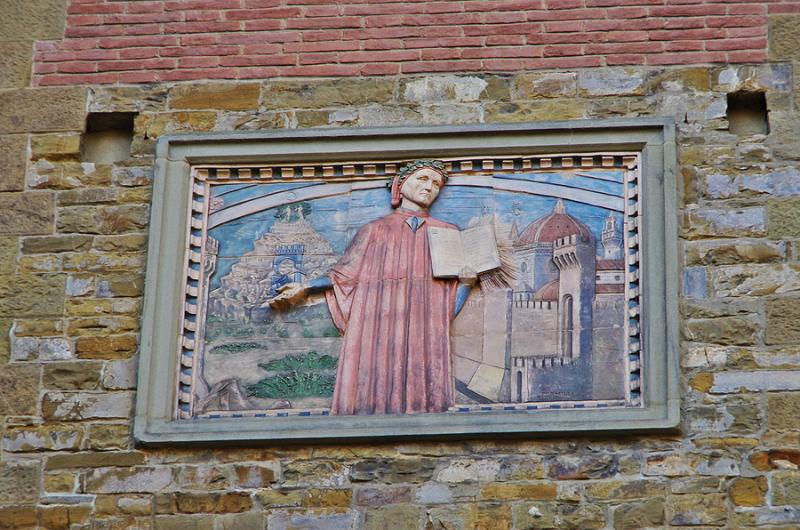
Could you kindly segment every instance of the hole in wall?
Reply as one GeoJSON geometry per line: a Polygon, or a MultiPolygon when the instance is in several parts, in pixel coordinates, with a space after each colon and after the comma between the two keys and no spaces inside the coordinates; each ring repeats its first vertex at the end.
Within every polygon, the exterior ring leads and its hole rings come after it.
{"type": "Polygon", "coordinates": [[[729,125],[729,131],[735,135],[769,134],[768,112],[765,92],[757,92],[739,91],[727,94],[727,117],[729,125]]]}
{"type": "Polygon", "coordinates": [[[129,158],[131,145],[133,139],[134,119],[137,113],[131,112],[108,112],[106,113],[90,113],[87,118],[86,132],[83,136],[81,147],[81,161],[99,164],[112,164],[129,158]]]}

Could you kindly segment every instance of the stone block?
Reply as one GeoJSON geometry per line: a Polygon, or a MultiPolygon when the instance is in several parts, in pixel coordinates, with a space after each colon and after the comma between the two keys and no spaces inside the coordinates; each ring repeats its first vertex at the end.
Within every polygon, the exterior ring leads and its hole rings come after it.
{"type": "Polygon", "coordinates": [[[333,489],[311,488],[306,490],[301,505],[305,507],[318,508],[350,507],[352,501],[353,493],[351,489],[333,489]]]}
{"type": "Polygon", "coordinates": [[[270,81],[264,84],[262,98],[263,106],[268,110],[279,110],[301,108],[317,108],[336,107],[356,105],[370,105],[390,103],[394,98],[395,80],[387,78],[352,78],[316,81],[289,80],[283,81],[270,81]]]}
{"type": "Polygon", "coordinates": [[[55,275],[44,276],[26,275],[18,275],[14,276],[0,275],[0,317],[7,316],[18,318],[30,316],[61,316],[63,309],[65,279],[61,276],[55,275]]]}
{"type": "Polygon", "coordinates": [[[115,185],[122,187],[130,187],[151,186],[153,179],[153,167],[114,167],[112,171],[112,178],[115,185]]]}
{"type": "MultiPolygon", "coordinates": [[[[59,87],[55,88],[43,88],[12,90],[0,92],[0,108],[9,110],[0,114],[0,133],[52,132],[59,131],[83,131],[85,126],[86,106],[86,89],[78,87],[59,87]]],[[[4,21],[9,17],[3,17],[4,21]]]]}
{"type": "Polygon", "coordinates": [[[35,505],[29,506],[18,506],[0,507],[0,528],[7,529],[38,529],[38,518],[37,509],[35,505]]]}
{"type": "Polygon", "coordinates": [[[201,109],[224,110],[244,110],[257,109],[259,105],[260,85],[256,83],[208,83],[204,84],[193,83],[178,85],[172,88],[169,93],[169,104],[171,109],[201,109]]]}
{"type": "MultiPolygon", "coordinates": [[[[393,486],[391,487],[366,487],[355,490],[355,498],[354,503],[358,506],[380,506],[392,504],[397,504],[410,503],[413,497],[410,486],[393,486]]],[[[418,496],[417,498],[419,502],[426,503],[425,501],[420,501],[418,496]]],[[[444,487],[445,491],[448,488],[444,487]]]]}
{"type": "Polygon", "coordinates": [[[3,4],[3,16],[0,20],[0,40],[52,40],[62,38],[64,33],[66,12],[66,0],[5,0],[3,4]]]}
{"type": "Polygon", "coordinates": [[[753,240],[752,241],[744,240],[732,242],[723,240],[724,241],[703,241],[691,242],[685,245],[685,257],[687,265],[733,265],[743,263],[766,263],[782,261],[786,255],[786,245],[780,242],[769,242],[753,240]]]}
{"type": "Polygon", "coordinates": [[[14,337],[23,337],[28,336],[39,337],[59,335],[63,334],[63,321],[58,318],[53,319],[33,319],[19,320],[15,322],[14,333],[14,337]]]}
{"type": "Polygon", "coordinates": [[[794,470],[780,471],[773,473],[771,478],[772,490],[772,505],[777,506],[800,506],[800,471],[794,470]]]}
{"type": "Polygon", "coordinates": [[[678,478],[671,480],[669,484],[671,492],[677,494],[700,493],[712,493],[720,491],[722,482],[719,477],[687,477],[685,478],[678,478]]]}
{"type": "Polygon", "coordinates": [[[578,119],[586,117],[587,110],[585,101],[573,99],[549,99],[518,102],[508,102],[486,103],[484,111],[485,122],[515,122],[536,121],[578,119]]]}
{"type": "Polygon", "coordinates": [[[329,125],[329,111],[325,110],[299,110],[294,112],[297,128],[323,127],[329,125]]]}
{"type": "Polygon", "coordinates": [[[97,204],[119,203],[126,202],[122,200],[117,189],[111,188],[86,188],[63,191],[57,194],[57,203],[59,207],[82,205],[97,204]]]}
{"type": "Polygon", "coordinates": [[[557,493],[557,487],[555,483],[549,482],[532,483],[494,483],[484,486],[481,490],[480,495],[481,499],[502,501],[523,500],[555,500],[557,493]]]}
{"type": "Polygon", "coordinates": [[[256,494],[261,505],[265,508],[280,508],[300,506],[303,496],[303,490],[276,490],[270,489],[260,491],[256,494]]]}
{"type": "Polygon", "coordinates": [[[548,475],[552,478],[558,480],[578,480],[587,479],[608,478],[616,474],[619,469],[619,463],[618,459],[615,455],[597,454],[591,454],[583,456],[564,455],[553,459],[550,463],[548,475]]]}
{"type": "Polygon", "coordinates": [[[32,135],[30,139],[31,159],[36,160],[43,158],[50,160],[74,159],[80,155],[81,143],[81,135],[74,133],[67,133],[65,134],[54,134],[32,135]]]}
{"type": "Polygon", "coordinates": [[[726,345],[751,345],[756,343],[761,327],[760,323],[751,318],[739,317],[720,317],[718,318],[700,319],[685,321],[683,327],[683,335],[686,340],[726,345]]]}
{"type": "Polygon", "coordinates": [[[726,496],[722,494],[714,494],[700,495],[691,494],[671,497],[668,502],[667,506],[669,513],[669,524],[675,526],[724,525],[727,518],[726,496]]]}
{"type": "Polygon", "coordinates": [[[515,77],[512,86],[512,98],[516,100],[523,100],[545,98],[574,97],[577,96],[577,74],[573,72],[534,72],[520,74],[515,77]]]}
{"type": "Polygon", "coordinates": [[[765,341],[768,344],[795,344],[800,341],[800,298],[779,298],[766,301],[767,325],[765,341]]]}
{"type": "MultiPolygon", "coordinates": [[[[119,336],[88,336],[78,338],[76,342],[76,353],[80,358],[87,359],[127,359],[137,351],[137,337],[134,335],[121,335],[119,336]]],[[[91,321],[87,321],[87,325],[91,325],[91,321]]]]}
{"type": "Polygon", "coordinates": [[[102,468],[94,469],[86,478],[85,490],[90,493],[154,493],[170,491],[174,491],[176,487],[173,475],[173,470],[169,467],[143,466],[124,468],[102,468]]]}
{"type": "Polygon", "coordinates": [[[40,464],[34,460],[33,462],[19,463],[4,462],[0,463],[0,505],[19,504],[34,504],[39,500],[39,496],[41,481],[40,464]]]}
{"type": "Polygon", "coordinates": [[[419,528],[421,519],[421,510],[419,507],[410,505],[392,505],[366,511],[364,522],[364,530],[384,530],[389,528],[393,528],[398,530],[413,529],[419,528]]]}
{"type": "Polygon", "coordinates": [[[48,193],[14,193],[0,195],[0,234],[12,234],[31,235],[52,233],[54,224],[54,203],[52,195],[48,193]]]}
{"type": "MultiPolygon", "coordinates": [[[[465,528],[479,530],[500,530],[511,529],[513,522],[511,509],[511,505],[507,503],[483,503],[481,504],[470,504],[467,516],[465,528]]],[[[411,529],[415,527],[410,524],[402,528],[407,528],[411,529]]]]}
{"type": "Polygon", "coordinates": [[[614,511],[614,526],[615,530],[632,530],[649,527],[661,527],[665,519],[665,509],[664,498],[657,497],[642,501],[622,504],[616,507],[614,511]]]}
{"type": "Polygon", "coordinates": [[[800,198],[782,200],[776,199],[769,201],[767,206],[768,222],[768,233],[769,237],[774,239],[787,238],[795,238],[800,237],[800,198]]]}
{"type": "Polygon", "coordinates": [[[56,506],[42,506],[39,510],[39,521],[43,529],[54,530],[70,530],[75,525],[80,525],[87,522],[92,513],[92,506],[87,505],[69,506],[56,506]]]}
{"type": "Polygon", "coordinates": [[[452,483],[467,482],[485,482],[497,480],[502,465],[499,460],[493,459],[474,460],[465,458],[466,459],[455,459],[437,473],[436,478],[438,482],[452,483]]]}
{"type": "Polygon", "coordinates": [[[198,465],[196,466],[186,466],[181,469],[179,475],[179,484],[182,489],[187,490],[224,490],[231,487],[229,468],[215,465],[198,465]]]}
{"type": "MultiPolygon", "coordinates": [[[[203,131],[210,131],[214,129],[217,119],[217,113],[209,111],[180,111],[155,114],[146,113],[138,115],[135,119],[135,132],[141,132],[141,135],[145,135],[152,141],[165,134],[176,132],[203,131]]],[[[134,140],[131,149],[131,154],[137,154],[136,149],[137,136],[134,140]]],[[[146,154],[150,155],[149,150],[146,154]]]]}
{"type": "Polygon", "coordinates": [[[131,359],[112,361],[107,362],[103,371],[103,387],[107,389],[116,390],[135,389],[138,360],[134,358],[131,359]]]}
{"type": "MultiPolygon", "coordinates": [[[[800,402],[800,393],[795,392],[793,393],[774,393],[768,394],[768,403],[767,407],[768,421],[768,425],[770,429],[779,430],[800,429],[800,402]]],[[[797,372],[787,372],[787,374],[793,374],[797,382],[797,372]]],[[[799,387],[800,383],[796,383],[799,387]]]]}
{"type": "Polygon", "coordinates": [[[51,253],[85,251],[91,249],[93,240],[92,236],[68,234],[70,235],[40,236],[22,238],[22,252],[28,254],[51,253]]]}
{"type": "Polygon", "coordinates": [[[96,394],[80,392],[66,393],[62,392],[47,392],[44,397],[42,404],[42,414],[45,419],[63,421],[110,418],[128,418],[132,412],[133,397],[130,392],[117,392],[102,394],[96,394]]]}
{"type": "Polygon", "coordinates": [[[785,15],[773,15],[769,17],[769,57],[771,60],[790,61],[800,61],[800,36],[798,36],[797,28],[800,23],[800,15],[796,14],[787,14],[785,15]]]}
{"type": "Polygon", "coordinates": [[[726,209],[703,208],[699,209],[691,208],[686,210],[683,216],[683,235],[689,239],[693,239],[709,237],[764,237],[767,232],[765,209],[757,206],[752,208],[726,209]]]}
{"type": "MultiPolygon", "coordinates": [[[[0,136],[0,165],[3,169],[3,178],[0,178],[0,191],[24,191],[26,168],[26,162],[28,158],[27,151],[28,140],[26,135],[7,135],[5,136],[0,136]]],[[[0,79],[2,79],[2,73],[0,73],[0,79]]]]}
{"type": "Polygon", "coordinates": [[[50,361],[65,360],[73,358],[72,348],[68,339],[58,338],[16,337],[12,340],[11,359],[17,361],[27,361],[31,360],[50,361]]]}
{"type": "Polygon", "coordinates": [[[442,76],[429,76],[402,81],[400,88],[404,100],[410,103],[424,104],[446,102],[476,102],[480,100],[488,85],[487,81],[477,76],[440,75],[442,76]]]}
{"type": "Polygon", "coordinates": [[[82,361],[80,362],[66,362],[50,363],[44,366],[43,385],[44,389],[69,390],[94,390],[98,388],[100,383],[100,371],[103,363],[91,361],[82,361]]]}
{"type": "Polygon", "coordinates": [[[770,173],[763,173],[747,175],[734,175],[715,173],[706,177],[706,194],[711,198],[755,197],[760,196],[785,197],[800,195],[800,171],[795,168],[791,167],[777,170],[770,173]]]}
{"type": "Polygon", "coordinates": [[[245,464],[233,466],[236,474],[238,487],[243,488],[265,488],[276,481],[279,470],[279,466],[277,463],[273,464],[245,464]]]}
{"type": "Polygon", "coordinates": [[[664,496],[667,492],[667,483],[656,480],[639,480],[629,481],[613,480],[611,481],[596,481],[591,483],[586,486],[586,494],[587,498],[598,501],[613,500],[624,500],[664,496]]]}
{"type": "Polygon", "coordinates": [[[73,232],[91,234],[116,234],[146,229],[149,222],[149,205],[122,205],[120,206],[104,206],[92,207],[80,206],[59,208],[57,228],[60,232],[73,232]]]}
{"type": "MultiPolygon", "coordinates": [[[[559,528],[559,521],[557,520],[558,506],[554,503],[534,502],[536,503],[525,502],[523,503],[515,503],[512,507],[513,528],[537,529],[554,528],[559,528]]],[[[581,528],[592,528],[589,526],[584,526],[581,528]]]]}
{"type": "Polygon", "coordinates": [[[644,72],[633,68],[596,68],[583,70],[579,73],[577,82],[578,94],[584,96],[613,96],[636,95],[645,95],[646,79],[644,72]]]}
{"type": "Polygon", "coordinates": [[[105,424],[91,424],[87,434],[88,449],[103,451],[112,450],[120,450],[129,448],[131,443],[130,427],[127,425],[105,424]]]}
{"type": "Polygon", "coordinates": [[[764,296],[774,294],[784,294],[800,291],[800,265],[764,265],[744,264],[712,269],[711,282],[713,291],[720,297],[743,296],[764,296]]]}
{"type": "Polygon", "coordinates": [[[107,252],[144,251],[147,246],[147,235],[133,233],[131,234],[100,236],[94,237],[94,249],[107,252]]]}
{"type": "Polygon", "coordinates": [[[75,450],[79,449],[83,438],[83,429],[79,427],[63,425],[46,425],[31,427],[10,427],[6,429],[2,442],[3,451],[12,452],[53,451],[75,450]]]}
{"type": "Polygon", "coordinates": [[[214,517],[207,515],[171,515],[167,516],[158,516],[153,519],[153,530],[214,530],[214,517]]]}
{"type": "Polygon", "coordinates": [[[729,490],[729,495],[733,503],[738,506],[755,507],[765,505],[765,498],[768,488],[767,477],[746,478],[742,477],[734,480],[731,484],[729,490]]]}
{"type": "Polygon", "coordinates": [[[178,512],[184,513],[237,513],[250,510],[252,506],[252,501],[249,493],[197,493],[179,492],[174,495],[178,512]]]}
{"type": "Polygon", "coordinates": [[[0,396],[0,416],[15,415],[35,415],[37,411],[37,404],[40,385],[41,367],[37,365],[17,364],[10,364],[3,367],[0,371],[0,388],[2,392],[0,396]]]}
{"type": "Polygon", "coordinates": [[[91,88],[88,107],[90,112],[135,112],[164,110],[166,106],[168,87],[163,85],[142,85],[138,86],[96,86],[91,88]]]}
{"type": "Polygon", "coordinates": [[[15,236],[0,236],[0,274],[10,274],[15,271],[17,264],[17,259],[19,252],[19,237],[15,236]]]}
{"type": "MultiPolygon", "coordinates": [[[[354,530],[364,528],[359,525],[359,514],[356,510],[338,511],[319,510],[295,511],[289,511],[275,510],[268,513],[267,526],[270,530],[354,530]]],[[[388,527],[384,527],[380,530],[387,528],[398,528],[393,523],[388,527]]]]}

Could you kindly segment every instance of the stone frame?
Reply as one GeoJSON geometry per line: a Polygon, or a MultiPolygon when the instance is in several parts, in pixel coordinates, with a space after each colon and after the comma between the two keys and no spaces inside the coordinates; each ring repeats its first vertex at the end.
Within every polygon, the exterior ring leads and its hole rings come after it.
{"type": "Polygon", "coordinates": [[[158,139],[142,329],[134,437],[141,443],[260,441],[295,441],[497,435],[525,435],[588,431],[631,431],[675,429],[679,422],[677,233],[675,127],[670,118],[635,119],[454,126],[300,130],[250,133],[209,133],[166,136],[158,139]],[[187,292],[185,280],[189,261],[200,262],[198,242],[192,240],[190,230],[195,189],[193,167],[212,164],[311,165],[322,161],[339,162],[467,156],[511,157],[520,155],[549,157],[566,154],[578,161],[582,154],[612,153],[626,155],[637,176],[628,193],[638,234],[630,253],[639,261],[640,333],[636,349],[640,353],[642,397],[639,406],[588,409],[496,410],[489,414],[462,415],[450,413],[397,416],[356,416],[181,418],[175,403],[181,399],[181,365],[191,367],[191,359],[181,355],[189,344],[183,334],[187,292]]]}

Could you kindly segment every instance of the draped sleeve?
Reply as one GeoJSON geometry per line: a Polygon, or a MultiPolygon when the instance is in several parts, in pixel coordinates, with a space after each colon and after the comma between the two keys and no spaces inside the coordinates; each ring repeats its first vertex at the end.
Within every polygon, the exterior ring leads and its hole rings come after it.
{"type": "Polygon", "coordinates": [[[330,270],[329,275],[333,288],[325,291],[326,299],[333,322],[341,332],[345,332],[347,328],[354,297],[361,273],[369,254],[368,249],[371,237],[371,224],[366,224],[358,231],[340,259],[330,270]]]}

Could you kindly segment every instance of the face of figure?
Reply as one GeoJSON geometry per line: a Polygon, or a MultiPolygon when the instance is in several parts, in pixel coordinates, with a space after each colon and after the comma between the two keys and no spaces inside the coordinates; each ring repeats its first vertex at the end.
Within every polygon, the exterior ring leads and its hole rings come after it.
{"type": "Polygon", "coordinates": [[[402,186],[400,192],[403,198],[401,207],[411,207],[414,209],[426,209],[435,201],[444,183],[444,178],[439,172],[431,168],[421,168],[407,177],[402,186]]]}
{"type": "Polygon", "coordinates": [[[281,261],[278,268],[278,272],[283,275],[287,275],[294,271],[294,265],[293,261],[289,259],[286,259],[281,261]]]}

